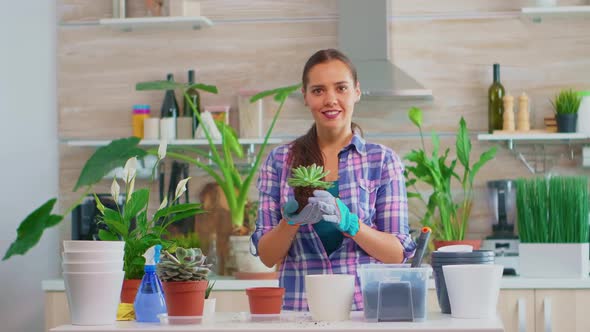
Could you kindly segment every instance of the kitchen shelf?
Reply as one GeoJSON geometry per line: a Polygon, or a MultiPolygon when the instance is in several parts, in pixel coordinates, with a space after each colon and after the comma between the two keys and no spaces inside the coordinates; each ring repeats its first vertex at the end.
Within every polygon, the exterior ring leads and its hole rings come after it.
{"type": "Polygon", "coordinates": [[[213,22],[209,18],[202,16],[171,16],[166,17],[144,17],[122,18],[111,18],[101,19],[97,21],[81,21],[61,22],[60,26],[68,27],[91,26],[100,26],[111,27],[123,30],[124,31],[130,31],[141,28],[148,28],[152,27],[157,28],[167,27],[180,28],[191,28],[196,30],[212,26],[213,22]]]}
{"type": "Polygon", "coordinates": [[[521,15],[524,17],[530,18],[532,21],[537,23],[542,21],[543,18],[558,18],[578,16],[590,15],[590,6],[556,6],[552,7],[526,7],[521,9],[521,15]]]}
{"type": "Polygon", "coordinates": [[[508,149],[516,154],[517,158],[522,161],[524,165],[528,168],[531,173],[546,172],[550,165],[549,159],[555,154],[548,150],[549,144],[560,145],[566,145],[569,149],[569,156],[572,160],[574,156],[574,146],[588,143],[590,139],[590,135],[582,133],[550,133],[533,132],[529,133],[499,134],[480,134],[476,137],[481,141],[500,142],[506,142],[508,149]],[[533,150],[527,154],[522,151],[517,151],[516,142],[533,150]]]}
{"type": "MultiPolygon", "coordinates": [[[[63,142],[69,146],[80,147],[99,147],[108,145],[112,140],[66,140],[63,142]]],[[[168,142],[168,145],[172,145],[205,146],[210,145],[206,139],[188,139],[186,140],[173,140],[168,142]]],[[[261,145],[264,141],[264,139],[248,138],[242,138],[244,139],[239,139],[239,143],[243,145],[261,145]]],[[[159,146],[161,140],[141,140],[139,145],[144,146],[159,146]]],[[[283,143],[281,139],[270,138],[268,141],[268,144],[278,144],[283,143]]],[[[221,145],[221,141],[215,141],[214,144],[217,145],[221,145]]]]}

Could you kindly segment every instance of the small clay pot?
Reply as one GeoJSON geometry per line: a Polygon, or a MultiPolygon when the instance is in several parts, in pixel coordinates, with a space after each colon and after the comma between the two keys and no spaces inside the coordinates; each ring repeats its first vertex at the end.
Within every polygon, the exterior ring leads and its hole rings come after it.
{"type": "Polygon", "coordinates": [[[279,287],[256,287],[252,288],[247,288],[246,293],[249,299],[250,314],[280,314],[283,303],[283,299],[285,292],[285,288],[279,287]]]}
{"type": "Polygon", "coordinates": [[[200,281],[175,281],[162,283],[168,314],[168,316],[202,316],[204,307],[205,293],[208,283],[205,279],[200,281]]]}
{"type": "Polygon", "coordinates": [[[313,191],[317,189],[318,188],[312,187],[294,187],[293,189],[294,193],[294,197],[297,202],[298,202],[299,209],[295,212],[298,213],[308,204],[308,198],[312,196],[313,196],[313,191]]]}
{"type": "Polygon", "coordinates": [[[121,303],[128,303],[133,304],[139,287],[141,283],[141,279],[126,279],[123,281],[123,285],[121,291],[120,299],[121,303]]]}

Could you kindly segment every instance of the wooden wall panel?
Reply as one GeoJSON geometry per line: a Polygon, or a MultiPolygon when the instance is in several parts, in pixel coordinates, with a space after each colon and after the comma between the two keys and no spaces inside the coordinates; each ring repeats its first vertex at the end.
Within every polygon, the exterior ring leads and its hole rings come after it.
{"type": "MultiPolygon", "coordinates": [[[[203,94],[203,105],[230,104],[232,124],[236,125],[237,91],[242,88],[264,89],[299,82],[303,63],[317,49],[337,46],[337,1],[271,1],[203,0],[201,4],[202,12],[216,23],[213,27],[197,31],[189,30],[150,29],[127,32],[96,26],[62,25],[58,31],[58,78],[59,134],[62,139],[87,138],[111,138],[127,136],[131,133],[130,110],[134,103],[149,103],[154,114],[158,114],[163,94],[156,92],[135,92],[134,87],[137,82],[164,78],[171,71],[178,81],[185,81],[187,69],[197,69],[197,80],[219,86],[220,95],[203,94]]],[[[541,127],[543,117],[552,114],[548,100],[562,87],[588,89],[590,73],[590,37],[587,33],[590,23],[589,18],[570,18],[544,21],[541,25],[517,18],[520,7],[528,4],[529,0],[452,0],[446,1],[419,0],[415,1],[392,1],[391,52],[394,63],[434,91],[434,101],[403,101],[386,98],[363,98],[356,108],[354,118],[364,129],[368,139],[391,147],[401,156],[420,145],[416,130],[407,119],[407,109],[416,105],[424,110],[425,132],[436,131],[443,133],[442,145],[454,149],[454,136],[460,117],[464,116],[473,135],[487,130],[487,90],[492,78],[492,63],[500,62],[502,81],[508,92],[516,96],[524,91],[531,97],[534,126],[541,127]]],[[[476,184],[476,199],[469,237],[481,238],[490,233],[490,221],[485,184],[488,180],[532,175],[513,153],[501,147],[497,157],[482,169],[476,184]]],[[[60,193],[62,208],[78,197],[70,191],[82,166],[93,150],[61,146],[60,193]]],[[[289,139],[305,132],[312,123],[308,110],[303,106],[301,96],[289,99],[275,129],[274,136],[289,139]]],[[[59,0],[61,21],[72,22],[110,17],[111,1],[59,0]]],[[[566,150],[558,146],[553,174],[579,174],[588,172],[579,168],[579,154],[569,161],[566,150]]],[[[130,0],[127,8],[130,16],[140,16],[146,11],[141,0],[130,0]]],[[[493,144],[473,139],[474,154],[478,155],[493,144]]],[[[264,108],[268,124],[277,105],[266,99],[264,108]]],[[[208,179],[195,172],[193,196],[208,179]]],[[[107,192],[111,182],[104,181],[96,189],[107,192]]],[[[562,0],[559,4],[582,4],[576,0],[562,0]]],[[[412,203],[412,212],[420,210],[412,203]]],[[[250,196],[257,197],[254,188],[250,196]]]]}

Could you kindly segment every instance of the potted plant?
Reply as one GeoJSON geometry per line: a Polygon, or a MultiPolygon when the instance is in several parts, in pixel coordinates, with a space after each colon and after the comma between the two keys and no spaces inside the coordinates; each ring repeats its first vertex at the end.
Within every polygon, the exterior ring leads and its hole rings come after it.
{"type": "Polygon", "coordinates": [[[558,132],[567,133],[576,132],[577,114],[582,98],[577,92],[570,89],[564,89],[551,101],[556,117],[558,132]]]}
{"type": "Polygon", "coordinates": [[[517,180],[516,203],[520,243],[519,248],[519,272],[521,276],[535,278],[587,278],[589,271],[588,263],[589,257],[589,232],[588,219],[589,207],[588,178],[584,176],[554,176],[549,179],[544,177],[528,179],[521,178],[517,180]]]}
{"type": "Polygon", "coordinates": [[[449,156],[450,148],[446,149],[444,153],[439,155],[439,136],[433,132],[432,139],[433,150],[430,154],[426,151],[422,129],[422,110],[414,107],[409,110],[409,118],[419,130],[422,145],[421,149],[411,151],[403,158],[411,163],[406,166],[405,173],[408,198],[415,198],[424,203],[426,210],[420,221],[422,225],[430,227],[433,232],[434,244],[436,248],[461,241],[473,245],[475,250],[480,248],[481,240],[466,241],[465,236],[473,202],[473,183],[478,171],[489,161],[495,157],[496,147],[491,148],[484,152],[474,164],[470,164],[471,142],[465,120],[461,118],[456,138],[456,150],[457,158],[451,160],[449,156]],[[417,190],[417,183],[425,184],[431,188],[432,192],[426,201],[417,190]],[[458,180],[462,190],[461,196],[454,196],[452,189],[452,179],[458,180]],[[463,167],[463,173],[460,177],[455,170],[458,161],[463,167]],[[410,192],[410,188],[417,191],[410,192]]]}
{"type": "Polygon", "coordinates": [[[203,319],[206,320],[212,320],[215,314],[216,299],[214,298],[210,298],[210,295],[216,281],[214,279],[213,281],[209,280],[208,283],[207,288],[205,292],[205,297],[203,313],[203,319]]]}
{"type": "Polygon", "coordinates": [[[162,281],[168,314],[168,316],[174,317],[179,316],[201,316],[203,312],[205,296],[208,285],[207,276],[210,271],[207,264],[205,263],[206,257],[202,254],[201,249],[197,248],[186,249],[178,246],[173,254],[166,250],[162,252],[160,261],[157,265],[157,274],[162,281]]]}
{"type": "MultiPolygon", "coordinates": [[[[147,249],[159,243],[165,251],[176,243],[171,240],[165,240],[164,236],[168,234],[167,227],[178,220],[204,212],[198,204],[172,204],[181,197],[186,190],[186,185],[190,177],[179,182],[172,202],[168,202],[166,197],[155,213],[149,219],[149,209],[150,191],[146,188],[134,191],[136,175],[135,166],[138,160],[134,157],[127,161],[124,170],[124,178],[126,202],[124,207],[117,204],[115,210],[104,206],[99,199],[95,196],[97,207],[101,215],[100,223],[106,225],[105,229],[100,229],[98,235],[102,241],[124,241],[124,265],[125,277],[121,294],[121,303],[133,303],[144,272],[145,259],[143,256],[147,249]]],[[[120,193],[120,187],[115,176],[111,186],[111,194],[115,203],[120,193]]],[[[166,156],[162,150],[158,163],[166,156]]]]}
{"type": "Polygon", "coordinates": [[[293,188],[295,200],[298,202],[298,207],[297,214],[308,204],[308,198],[312,196],[314,191],[318,189],[323,190],[329,189],[332,185],[331,183],[322,180],[329,174],[329,171],[324,171],[323,166],[318,166],[315,164],[308,166],[302,166],[292,169],[292,173],[290,177],[287,181],[289,185],[293,188]]]}

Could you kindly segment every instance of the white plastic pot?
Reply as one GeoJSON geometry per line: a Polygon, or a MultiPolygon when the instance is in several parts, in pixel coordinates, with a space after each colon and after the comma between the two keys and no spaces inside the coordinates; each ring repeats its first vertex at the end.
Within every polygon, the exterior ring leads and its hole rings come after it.
{"type": "Polygon", "coordinates": [[[123,261],[124,255],[124,251],[120,250],[112,250],[108,251],[75,251],[63,252],[62,255],[63,262],[72,263],[97,262],[123,261]]]}
{"type": "Polygon", "coordinates": [[[458,318],[483,319],[496,317],[497,313],[496,311],[503,269],[503,265],[474,264],[472,265],[446,265],[442,267],[447,290],[451,307],[451,317],[458,318]]]}
{"type": "Polygon", "coordinates": [[[331,274],[327,275],[305,275],[305,291],[310,312],[314,321],[340,321],[349,320],[353,301],[355,282],[355,276],[344,274],[331,274]]]}
{"type": "Polygon", "coordinates": [[[68,240],[63,241],[64,252],[83,251],[123,251],[125,243],[124,241],[90,241],[68,240]]]}
{"type": "Polygon", "coordinates": [[[95,272],[114,272],[123,271],[123,259],[118,261],[92,262],[81,263],[67,262],[62,262],[62,272],[83,272],[88,273],[95,272]]]}
{"type": "Polygon", "coordinates": [[[64,272],[63,275],[70,314],[72,325],[110,325],[115,323],[120,296],[124,275],[123,271],[116,272],[96,273],[84,273],[64,272]]]}

